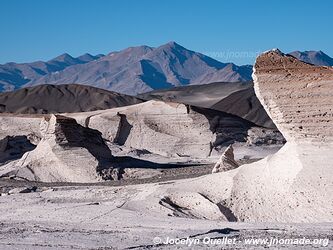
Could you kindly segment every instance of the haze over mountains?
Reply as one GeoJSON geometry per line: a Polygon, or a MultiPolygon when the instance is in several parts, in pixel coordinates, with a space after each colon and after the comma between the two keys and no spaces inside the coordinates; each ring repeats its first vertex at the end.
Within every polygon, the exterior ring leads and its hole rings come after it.
{"type": "MultiPolygon", "coordinates": [[[[232,63],[223,63],[200,53],[189,50],[174,42],[173,41],[156,48],[145,46],[132,47],[116,52],[112,52],[107,55],[95,55],[85,54],[75,58],[66,53],[46,62],[40,61],[29,63],[7,63],[0,66],[0,91],[9,91],[21,88],[45,84],[79,84],[88,85],[121,93],[126,94],[134,95],[158,89],[166,89],[181,86],[212,83],[213,82],[245,82],[251,80],[252,69],[252,65],[238,66],[232,63]]],[[[333,66],[333,59],[321,51],[296,51],[289,53],[300,60],[317,65],[333,66]]]]}

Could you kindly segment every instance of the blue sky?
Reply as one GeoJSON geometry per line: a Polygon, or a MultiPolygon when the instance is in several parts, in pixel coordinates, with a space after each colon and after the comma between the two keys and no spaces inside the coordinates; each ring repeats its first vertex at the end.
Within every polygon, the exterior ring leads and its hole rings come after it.
{"type": "Polygon", "coordinates": [[[247,0],[240,1],[234,0],[182,0],[142,0],[138,1],[122,0],[58,0],[54,1],[38,0],[0,0],[0,64],[11,61],[22,62],[28,62],[38,60],[47,60],[65,52],[75,56],[88,52],[92,54],[107,53],[131,46],[141,45],[158,46],[169,41],[175,41],[189,49],[208,54],[221,61],[231,61],[237,64],[253,64],[256,53],[277,47],[286,52],[297,50],[321,50],[333,57],[333,1],[329,0],[312,1],[308,0],[247,0]]]}

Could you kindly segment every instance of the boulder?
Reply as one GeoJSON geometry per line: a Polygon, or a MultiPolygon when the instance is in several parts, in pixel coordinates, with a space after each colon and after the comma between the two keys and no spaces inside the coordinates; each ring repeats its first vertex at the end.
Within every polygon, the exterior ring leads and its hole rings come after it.
{"type": "Polygon", "coordinates": [[[240,166],[239,165],[235,160],[234,157],[233,149],[232,145],[229,145],[223,153],[218,161],[215,165],[212,171],[212,173],[215,173],[222,172],[234,169],[240,166]]]}

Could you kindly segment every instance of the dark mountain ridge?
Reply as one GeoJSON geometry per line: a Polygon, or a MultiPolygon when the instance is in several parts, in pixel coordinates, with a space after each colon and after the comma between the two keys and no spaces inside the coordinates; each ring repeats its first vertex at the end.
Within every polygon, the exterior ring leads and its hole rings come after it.
{"type": "Polygon", "coordinates": [[[142,100],[138,98],[117,93],[89,86],[74,84],[68,85],[40,85],[28,88],[24,88],[11,92],[6,92],[0,93],[0,113],[32,114],[54,113],[81,112],[106,109],[136,104],[142,102],[142,100]]]}

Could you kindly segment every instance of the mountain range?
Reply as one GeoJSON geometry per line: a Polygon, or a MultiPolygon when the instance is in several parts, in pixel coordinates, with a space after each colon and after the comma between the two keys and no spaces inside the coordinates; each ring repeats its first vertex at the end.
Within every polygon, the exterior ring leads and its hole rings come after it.
{"type": "Polygon", "coordinates": [[[167,88],[192,84],[201,84],[219,81],[230,82],[246,81],[251,80],[252,66],[248,65],[244,66],[238,66],[232,63],[223,63],[202,54],[187,49],[174,42],[170,42],[166,44],[156,48],[145,46],[131,47],[118,52],[112,52],[104,56],[100,55],[94,56],[87,54],[78,58],[74,58],[67,54],[58,57],[47,62],[39,62],[19,64],[13,63],[8,63],[0,66],[0,83],[2,90],[10,90],[43,84],[68,84],[77,83],[101,88],[114,91],[121,93],[134,95],[156,89],[167,88]]]}
{"type": "Polygon", "coordinates": [[[76,58],[73,57],[66,53],[57,57],[46,62],[40,61],[29,63],[18,63],[12,62],[0,65],[0,91],[8,91],[20,88],[26,84],[32,81],[54,72],[58,72],[63,70],[68,67],[74,65],[80,65],[96,60],[104,55],[100,54],[100,55],[93,56],[87,53],[76,58]]]}
{"type": "MultiPolygon", "coordinates": [[[[45,84],[51,84],[55,85],[64,84],[75,84],[88,85],[125,94],[134,95],[147,92],[158,89],[168,89],[174,87],[190,85],[205,84],[215,82],[246,82],[251,80],[252,69],[251,65],[238,66],[232,63],[223,63],[200,53],[189,50],[174,42],[170,42],[156,48],[145,46],[130,47],[126,49],[104,55],[100,54],[95,56],[87,54],[74,58],[68,54],[64,54],[46,62],[40,61],[29,63],[15,63],[13,62],[0,65],[0,92],[15,90],[24,87],[28,87],[45,84]]],[[[333,66],[333,59],[321,51],[295,51],[290,53],[293,56],[306,62],[318,65],[333,66]]]]}

